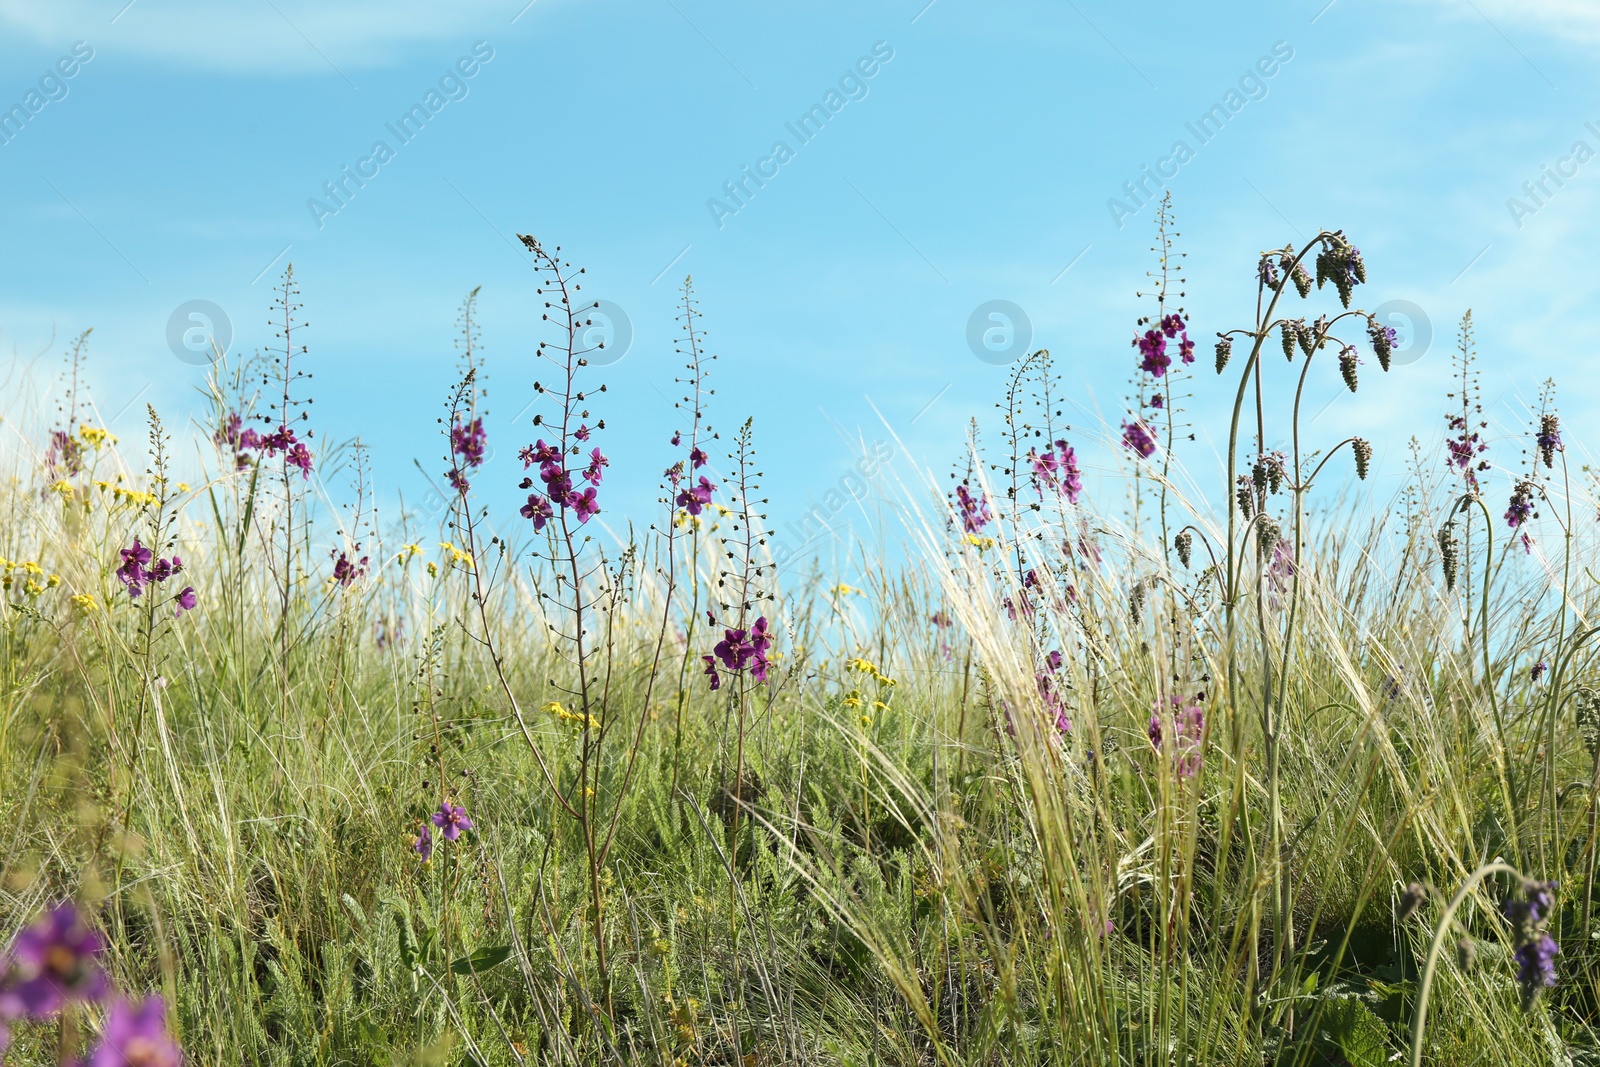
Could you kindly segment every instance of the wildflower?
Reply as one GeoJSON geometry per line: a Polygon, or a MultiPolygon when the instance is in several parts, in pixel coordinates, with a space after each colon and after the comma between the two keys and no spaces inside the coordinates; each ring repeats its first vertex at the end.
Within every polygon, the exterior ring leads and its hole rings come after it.
{"type": "Polygon", "coordinates": [[[836,596],[843,596],[852,595],[859,596],[864,595],[862,590],[847,584],[842,583],[832,588],[831,593],[836,596]]]}
{"type": "Polygon", "coordinates": [[[670,441],[670,445],[673,447],[681,447],[681,432],[675,431],[670,441]]]}
{"type": "Polygon", "coordinates": [[[1220,375],[1224,370],[1231,357],[1232,343],[1232,337],[1220,335],[1215,347],[1215,365],[1216,373],[1220,375]]]}
{"type": "Polygon", "coordinates": [[[1149,406],[1155,409],[1160,410],[1164,408],[1165,403],[1163,394],[1157,393],[1151,396],[1148,401],[1149,406]]]}
{"type": "Polygon", "coordinates": [[[1149,428],[1141,418],[1130,422],[1124,421],[1122,440],[1123,445],[1137,453],[1141,458],[1147,458],[1153,454],[1156,449],[1156,440],[1149,428]]]}
{"type": "Polygon", "coordinates": [[[1162,377],[1171,363],[1170,357],[1166,355],[1166,337],[1158,330],[1150,329],[1141,337],[1136,337],[1132,343],[1139,349],[1141,356],[1140,369],[1155,377],[1162,377]]]}
{"type": "Polygon", "coordinates": [[[1255,489],[1252,477],[1245,475],[1238,475],[1235,494],[1236,501],[1240,510],[1247,521],[1253,516],[1255,500],[1255,489]]]}
{"type": "Polygon", "coordinates": [[[1279,282],[1278,265],[1268,255],[1263,255],[1258,264],[1258,280],[1261,285],[1269,289],[1278,287],[1279,282]]]}
{"type": "Polygon", "coordinates": [[[1533,502],[1534,485],[1531,480],[1523,479],[1515,485],[1504,517],[1508,527],[1515,529],[1521,526],[1532,517],[1536,517],[1533,502]]]}
{"type": "Polygon", "coordinates": [[[1548,669],[1548,662],[1542,659],[1530,669],[1530,681],[1537,683],[1543,675],[1548,669]]]}
{"type": "Polygon", "coordinates": [[[571,507],[580,523],[586,523],[590,517],[601,512],[597,502],[597,494],[595,488],[591,487],[580,492],[576,490],[571,491],[564,502],[566,506],[571,507]]]}
{"type": "Polygon", "coordinates": [[[971,493],[966,485],[962,484],[956,487],[957,504],[961,515],[964,531],[969,535],[978,535],[992,519],[987,500],[981,492],[975,496],[971,493]]]}
{"type": "Polygon", "coordinates": [[[1170,698],[1171,713],[1164,716],[1159,700],[1149,720],[1148,735],[1156,752],[1171,752],[1174,771],[1179,778],[1188,778],[1197,773],[1201,765],[1201,747],[1204,729],[1204,713],[1197,702],[1186,702],[1175,696],[1170,698]],[[1171,734],[1167,733],[1167,724],[1171,724],[1171,734]]]}
{"type": "Polygon", "coordinates": [[[711,504],[716,485],[705,476],[701,476],[698,485],[681,490],[676,499],[676,504],[693,516],[699,515],[703,509],[711,504]]]}
{"type": "Polygon", "coordinates": [[[197,605],[197,596],[193,586],[186,586],[175,598],[176,609],[174,617],[181,617],[184,611],[194,610],[197,605]]]}
{"type": "Polygon", "coordinates": [[[475,468],[481,465],[484,459],[486,447],[486,435],[480,417],[469,422],[459,422],[452,428],[451,435],[452,455],[458,458],[463,466],[475,468]]]}
{"type": "Polygon", "coordinates": [[[532,520],[535,530],[540,532],[553,515],[549,500],[541,494],[534,493],[527,496],[527,501],[520,509],[520,513],[524,518],[532,520]]]}
{"type": "Polygon", "coordinates": [[[555,463],[559,461],[561,454],[560,449],[553,445],[548,445],[540,438],[535,445],[525,446],[519,451],[519,457],[523,460],[525,470],[535,464],[555,463]]]}
{"type": "Polygon", "coordinates": [[[721,683],[720,673],[717,671],[715,658],[711,655],[702,655],[702,659],[706,665],[704,673],[709,678],[709,690],[714,691],[719,690],[721,683]]]}
{"type": "Polygon", "coordinates": [[[85,613],[91,613],[98,610],[98,605],[93,595],[87,594],[75,594],[70,598],[70,602],[77,608],[85,613]]]}
{"type": "Polygon", "coordinates": [[[708,457],[706,453],[698,447],[694,447],[690,453],[690,457],[691,467],[695,469],[705,466],[708,461],[708,457]]]}
{"type": "Polygon", "coordinates": [[[1385,373],[1389,370],[1394,345],[1398,342],[1398,335],[1394,328],[1378,324],[1374,318],[1368,321],[1368,337],[1374,351],[1378,358],[1380,366],[1385,373]]]}
{"type": "Polygon", "coordinates": [[[1558,415],[1553,414],[1542,414],[1540,430],[1536,438],[1536,444],[1541,457],[1547,468],[1553,468],[1554,453],[1562,449],[1558,415]]]}
{"type": "Polygon", "coordinates": [[[130,597],[136,599],[141,595],[150,578],[144,567],[151,562],[152,554],[136,537],[131,547],[120,551],[122,563],[115,572],[117,577],[129,591],[130,597]]]}
{"type": "Polygon", "coordinates": [[[1296,348],[1303,326],[1295,321],[1286,319],[1282,324],[1281,331],[1281,344],[1286,358],[1292,362],[1296,348]]]}
{"type": "Polygon", "coordinates": [[[75,494],[75,488],[72,483],[64,479],[61,479],[52,484],[48,490],[60,497],[66,502],[70,502],[75,494]]]}
{"type": "Polygon", "coordinates": [[[418,833],[412,838],[411,847],[419,855],[421,862],[425,864],[430,861],[434,846],[432,834],[426,821],[419,825],[418,833]]]}
{"type": "Polygon", "coordinates": [[[1052,489],[1067,497],[1069,503],[1076,504],[1082,491],[1082,481],[1074,450],[1065,440],[1056,440],[1051,449],[1041,453],[1030,451],[1029,458],[1034,476],[1035,488],[1042,494],[1045,489],[1052,489]]]}
{"type": "Polygon", "coordinates": [[[179,1046],[167,1027],[164,1002],[160,996],[150,996],[137,1006],[120,997],[111,1004],[100,1043],[87,1062],[87,1067],[180,1067],[183,1057],[179,1046]]]}
{"type": "Polygon", "coordinates": [[[1555,883],[1524,880],[1516,893],[1504,903],[1502,912],[1515,931],[1514,957],[1519,965],[1517,981],[1522,990],[1524,1010],[1531,1008],[1542,989],[1555,986],[1557,980],[1554,959],[1561,949],[1544,929],[1554,905],[1555,883]]]}
{"type": "Polygon", "coordinates": [[[468,816],[464,807],[452,804],[448,801],[442,801],[439,809],[431,817],[432,824],[439,828],[442,837],[450,841],[456,841],[463,830],[474,829],[474,823],[468,816]]]}
{"type": "Polygon", "coordinates": [[[1193,540],[1191,532],[1186,529],[1179,532],[1174,539],[1174,546],[1181,564],[1186,569],[1190,566],[1193,540]]]}
{"type": "Polygon", "coordinates": [[[54,1014],[71,1002],[92,1002],[102,1000],[110,990],[109,980],[98,963],[105,944],[72,903],[61,903],[16,936],[9,953],[9,963],[0,992],[0,1017],[24,1016],[39,1019],[54,1014]]]}
{"type": "Polygon", "coordinates": [[[592,485],[599,485],[602,480],[604,468],[609,465],[609,460],[604,456],[599,448],[594,448],[591,453],[590,461],[585,472],[585,477],[592,485]]]}
{"type": "Polygon", "coordinates": [[[1357,373],[1356,368],[1360,362],[1354,345],[1347,345],[1341,352],[1339,358],[1340,371],[1344,382],[1351,392],[1355,392],[1357,388],[1357,373]]]}
{"type": "Polygon", "coordinates": [[[574,438],[580,442],[588,442],[591,432],[586,424],[581,424],[574,432],[574,438]]]}

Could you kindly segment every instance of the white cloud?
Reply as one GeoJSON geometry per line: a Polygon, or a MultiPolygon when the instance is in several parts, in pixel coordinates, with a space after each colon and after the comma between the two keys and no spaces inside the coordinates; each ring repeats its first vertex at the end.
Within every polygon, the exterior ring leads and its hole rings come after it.
{"type": "Polygon", "coordinates": [[[290,0],[252,0],[223,4],[210,0],[136,0],[124,10],[127,0],[0,0],[0,30],[55,47],[81,39],[107,51],[128,52],[176,66],[217,71],[293,76],[335,70],[351,77],[357,71],[394,64],[425,45],[463,46],[481,38],[489,41],[536,25],[557,0],[538,0],[524,11],[527,0],[454,0],[447,4],[410,0],[342,0],[338,4],[290,0]]]}
{"type": "Polygon", "coordinates": [[[1474,0],[1470,3],[1459,0],[1429,0],[1437,7],[1448,12],[1456,18],[1481,22],[1487,20],[1497,31],[1516,41],[1519,32],[1532,29],[1572,43],[1587,44],[1600,43],[1600,7],[1591,0],[1474,0]]]}

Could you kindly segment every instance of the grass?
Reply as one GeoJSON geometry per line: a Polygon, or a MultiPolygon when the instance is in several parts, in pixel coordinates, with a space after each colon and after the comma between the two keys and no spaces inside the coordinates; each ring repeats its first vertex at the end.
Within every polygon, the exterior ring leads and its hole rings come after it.
{"type": "MultiPolygon", "coordinates": [[[[297,426],[296,291],[286,277],[270,399],[245,389],[259,375],[218,368],[215,450],[188,486],[177,482],[155,412],[148,455],[79,426],[77,392],[51,452],[23,456],[3,493],[0,552],[10,562],[0,672],[1,930],[17,930],[55,900],[77,898],[108,936],[107,965],[121,988],[161,993],[190,1062],[209,1064],[1347,1064],[1595,1062],[1594,907],[1600,696],[1594,691],[1591,503],[1567,479],[1567,451],[1528,446],[1524,470],[1463,473],[1423,451],[1406,493],[1387,511],[1309,483],[1334,450],[1300,453],[1299,399],[1269,412],[1262,381],[1336,361],[1338,309],[1318,285],[1308,340],[1286,372],[1276,353],[1299,254],[1338,289],[1354,271],[1344,236],[1325,233],[1305,249],[1273,251],[1256,320],[1237,337],[1225,381],[1238,387],[1226,509],[1180,481],[1181,413],[1148,399],[1190,380],[1185,363],[1136,378],[1134,411],[1156,438],[1151,458],[1123,453],[1123,499],[1108,502],[1039,483],[1027,458],[1065,433],[1047,353],[1017,365],[992,458],[974,439],[962,481],[980,516],[914,484],[904,491],[914,563],[894,572],[864,557],[865,590],[771,567],[750,424],[702,471],[687,450],[710,442],[708,371],[693,291],[684,289],[685,427],[668,458],[687,480],[718,470],[711,507],[673,503],[621,545],[559,506],[543,526],[485,515],[470,492],[448,492],[435,519],[377,514],[354,455],[355,506],[323,518],[285,450],[239,449],[228,411],[297,426]],[[1558,984],[1526,998],[1512,950],[1545,929],[1562,945],[1558,984]],[[134,536],[184,571],[133,600],[113,573],[134,536]],[[1527,878],[1559,882],[1555,907],[1534,932],[1507,922],[1500,906],[1527,878]],[[412,844],[442,801],[463,806],[475,826],[422,859],[412,844]],[[735,667],[712,650],[730,627],[748,647],[757,616],[770,619],[777,643],[735,667]],[[1548,514],[1513,530],[1497,514],[1516,481],[1548,514]],[[177,585],[193,584],[199,607],[173,619],[177,585]],[[1275,470],[1267,441],[1295,443],[1275,470]]],[[[526,239],[553,308],[542,429],[567,456],[586,406],[603,416],[567,265],[526,239]]],[[[470,428],[479,398],[471,297],[447,426],[470,428]]],[[[51,1062],[64,1038],[56,1023],[17,1027],[14,1062],[51,1062]]],[[[1462,340],[1462,411],[1474,420],[1469,323],[1462,340]]],[[[440,445],[461,477],[475,473],[469,449],[440,445]]],[[[324,479],[341,459],[316,453],[324,479]]]]}

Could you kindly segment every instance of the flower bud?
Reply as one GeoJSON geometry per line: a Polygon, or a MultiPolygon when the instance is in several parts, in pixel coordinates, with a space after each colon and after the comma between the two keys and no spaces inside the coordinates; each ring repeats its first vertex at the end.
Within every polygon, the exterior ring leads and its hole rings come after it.
{"type": "Polygon", "coordinates": [[[1186,570],[1190,566],[1192,554],[1192,533],[1186,529],[1179,532],[1174,539],[1174,546],[1181,564],[1186,570]]]}
{"type": "Polygon", "coordinates": [[[1340,373],[1347,388],[1353,393],[1357,391],[1358,380],[1357,375],[1357,366],[1359,362],[1354,346],[1346,346],[1339,356],[1340,373]]]}
{"type": "Polygon", "coordinates": [[[1358,478],[1364,481],[1367,477],[1370,469],[1370,464],[1373,454],[1373,449],[1371,443],[1360,437],[1353,439],[1352,444],[1358,478]]]}
{"type": "Polygon", "coordinates": [[[1282,324],[1281,333],[1281,342],[1286,359],[1292,362],[1300,328],[1297,323],[1291,320],[1287,320],[1282,324]]]}

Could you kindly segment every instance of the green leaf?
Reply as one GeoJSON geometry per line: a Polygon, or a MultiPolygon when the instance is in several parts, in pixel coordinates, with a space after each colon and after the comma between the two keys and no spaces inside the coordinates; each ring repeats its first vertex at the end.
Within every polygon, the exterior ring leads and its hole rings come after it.
{"type": "Polygon", "coordinates": [[[480,973],[491,969],[505,962],[511,957],[512,949],[508,944],[481,948],[468,956],[457,959],[450,964],[451,971],[457,974],[465,974],[480,973]]]}
{"type": "Polygon", "coordinates": [[[1335,1048],[1352,1067],[1383,1067],[1388,1061],[1390,1051],[1387,1041],[1387,1029],[1383,1023],[1361,1000],[1354,997],[1335,997],[1323,1001],[1318,1038],[1318,1044],[1335,1048]]]}

